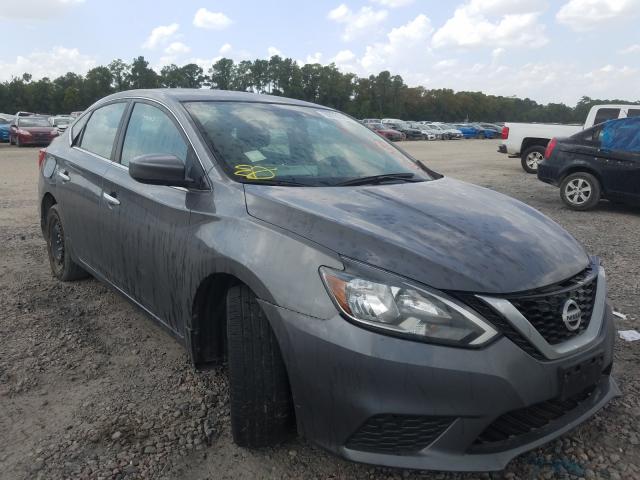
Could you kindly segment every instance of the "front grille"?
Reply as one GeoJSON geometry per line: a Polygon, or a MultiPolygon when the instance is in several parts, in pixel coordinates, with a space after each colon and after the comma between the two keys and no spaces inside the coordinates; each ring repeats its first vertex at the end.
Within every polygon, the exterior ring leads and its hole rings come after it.
{"type": "MultiPolygon", "coordinates": [[[[582,333],[588,328],[593,311],[597,286],[597,269],[590,267],[567,280],[541,289],[504,296],[532,325],[549,344],[554,345],[568,340],[582,333]],[[567,328],[562,318],[563,308],[567,299],[573,299],[578,305],[582,313],[582,321],[579,327],[572,331],[567,328]]],[[[479,313],[483,317],[490,322],[506,337],[530,355],[539,360],[545,360],[544,356],[501,314],[474,294],[462,293],[451,293],[479,313]]]]}
{"type": "Polygon", "coordinates": [[[597,282],[597,277],[592,271],[582,273],[570,280],[573,284],[553,293],[544,293],[512,298],[506,297],[536,329],[549,344],[553,345],[564,342],[584,332],[590,323],[594,305],[597,282]],[[582,321],[576,330],[569,330],[562,319],[563,307],[568,299],[575,300],[582,313],[582,321]]]}
{"type": "Polygon", "coordinates": [[[403,415],[381,414],[369,418],[349,439],[346,444],[347,448],[355,450],[399,455],[415,453],[427,447],[446,430],[453,421],[454,417],[417,416],[403,415]]]}
{"type": "Polygon", "coordinates": [[[501,443],[512,441],[523,435],[534,433],[570,413],[590,398],[596,391],[596,387],[591,387],[565,400],[555,399],[546,401],[527,407],[509,412],[499,417],[486,428],[475,440],[471,450],[488,449],[501,443]]]}

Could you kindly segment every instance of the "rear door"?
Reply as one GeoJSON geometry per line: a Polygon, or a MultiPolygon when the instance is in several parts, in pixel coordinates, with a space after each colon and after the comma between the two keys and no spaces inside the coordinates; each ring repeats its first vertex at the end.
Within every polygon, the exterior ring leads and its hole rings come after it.
{"type": "Polygon", "coordinates": [[[75,125],[72,132],[72,146],[67,157],[58,159],[58,167],[56,172],[59,196],[66,232],[70,237],[72,250],[78,259],[103,274],[107,267],[104,254],[106,247],[101,233],[104,227],[104,219],[102,205],[102,189],[104,176],[111,163],[113,156],[116,135],[124,113],[127,103],[122,101],[105,105],[88,114],[75,125]]]}
{"type": "Polygon", "coordinates": [[[129,175],[128,166],[131,159],[144,154],[173,154],[186,164],[187,177],[204,179],[204,174],[182,129],[171,114],[163,107],[152,102],[136,101],[133,105],[119,142],[118,155],[119,161],[107,172],[103,191],[110,199],[103,212],[109,219],[105,240],[109,243],[110,261],[110,280],[156,316],[174,331],[182,332],[182,325],[179,310],[180,300],[177,296],[182,292],[185,248],[189,224],[189,205],[194,195],[203,194],[176,187],[141,184],[129,175]]]}
{"type": "Polygon", "coordinates": [[[635,200],[640,198],[640,117],[623,119],[605,124],[602,129],[600,148],[598,152],[599,159],[603,166],[603,180],[609,193],[623,197],[628,197],[635,200]]]}

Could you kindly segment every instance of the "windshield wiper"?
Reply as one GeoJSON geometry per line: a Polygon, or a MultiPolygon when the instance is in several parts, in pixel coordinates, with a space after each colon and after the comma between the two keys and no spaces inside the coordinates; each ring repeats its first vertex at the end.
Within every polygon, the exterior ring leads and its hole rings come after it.
{"type": "Polygon", "coordinates": [[[416,182],[422,180],[414,179],[415,174],[406,172],[408,173],[394,173],[377,175],[357,178],[334,184],[334,186],[352,186],[374,184],[378,184],[382,182],[399,180],[401,181],[416,182]]]}

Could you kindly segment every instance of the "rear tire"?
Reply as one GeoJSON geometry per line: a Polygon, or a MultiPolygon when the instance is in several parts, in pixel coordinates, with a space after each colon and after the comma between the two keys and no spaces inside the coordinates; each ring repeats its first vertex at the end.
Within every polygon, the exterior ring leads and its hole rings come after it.
{"type": "Polygon", "coordinates": [[[85,278],[89,276],[79,265],[74,262],[69,254],[67,247],[67,238],[64,231],[58,205],[53,205],[49,210],[47,214],[46,231],[47,251],[52,272],[55,277],[62,281],[71,281],[85,278]]]}
{"type": "Polygon", "coordinates": [[[546,147],[540,145],[536,145],[526,150],[521,156],[521,165],[525,172],[532,174],[536,174],[538,169],[539,162],[543,160],[546,147]]]}
{"type": "Polygon", "coordinates": [[[262,447],[276,445],[290,437],[295,424],[293,406],[288,377],[277,340],[266,317],[251,290],[246,285],[238,285],[229,289],[226,300],[228,360],[230,385],[230,404],[232,431],[234,442],[241,447],[262,447]]]}
{"type": "Polygon", "coordinates": [[[601,197],[601,187],[597,178],[590,173],[582,172],[578,172],[568,175],[562,182],[560,188],[560,194],[561,198],[566,205],[573,210],[582,211],[590,210],[598,204],[601,197]]]}

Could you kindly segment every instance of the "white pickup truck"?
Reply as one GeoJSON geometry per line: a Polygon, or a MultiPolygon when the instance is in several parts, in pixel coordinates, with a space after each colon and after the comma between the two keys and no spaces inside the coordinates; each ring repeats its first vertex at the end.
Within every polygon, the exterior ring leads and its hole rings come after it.
{"type": "Polygon", "coordinates": [[[546,147],[551,138],[570,136],[582,130],[612,119],[640,116],[640,105],[597,105],[591,108],[584,125],[543,124],[539,123],[506,123],[502,132],[503,143],[498,147],[498,152],[521,158],[522,168],[529,173],[536,173],[538,164],[544,157],[546,147]]]}

